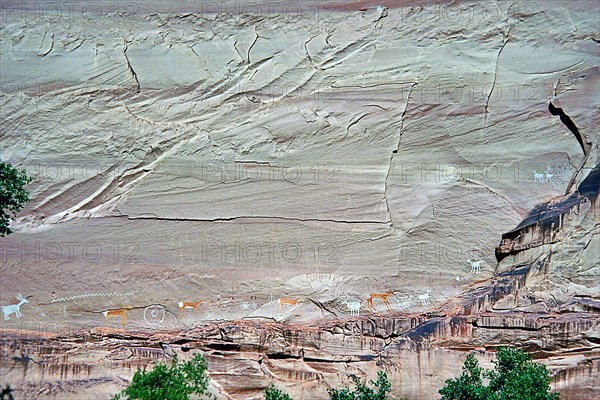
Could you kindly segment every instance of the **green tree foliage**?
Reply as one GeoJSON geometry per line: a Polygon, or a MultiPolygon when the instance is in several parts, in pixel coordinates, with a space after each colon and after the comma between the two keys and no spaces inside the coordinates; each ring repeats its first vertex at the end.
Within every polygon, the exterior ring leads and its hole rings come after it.
{"type": "Polygon", "coordinates": [[[13,391],[10,387],[10,385],[7,385],[6,388],[2,387],[2,391],[0,393],[0,400],[14,400],[13,393],[12,395],[13,391]]]}
{"type": "MultiPolygon", "coordinates": [[[[362,383],[358,377],[354,376],[351,377],[355,385],[355,389],[351,391],[351,388],[345,387],[339,390],[330,388],[328,392],[330,396],[330,400],[387,400],[391,399],[387,395],[391,390],[391,385],[388,380],[387,376],[384,372],[380,371],[378,373],[378,379],[375,381],[369,381],[373,388],[369,387],[366,383],[362,383]]],[[[270,385],[265,392],[265,400],[292,400],[290,396],[286,394],[272,385],[270,385]]]]}
{"type": "Polygon", "coordinates": [[[462,373],[458,378],[446,380],[445,385],[439,392],[442,396],[442,400],[484,400],[493,399],[491,390],[483,385],[482,374],[484,371],[480,367],[476,358],[470,354],[467,358],[462,368],[462,373]]]}
{"type": "Polygon", "coordinates": [[[201,354],[195,354],[191,360],[181,363],[178,360],[177,354],[174,354],[170,367],[163,363],[159,363],[150,371],[137,370],[129,387],[113,397],[113,400],[122,400],[126,399],[133,400],[188,400],[190,395],[194,394],[210,398],[213,396],[207,391],[208,385],[207,365],[201,354]]]}
{"type": "Polygon", "coordinates": [[[330,400],[388,400],[387,393],[391,392],[391,385],[388,380],[387,375],[383,372],[379,370],[377,381],[369,381],[374,388],[369,387],[366,383],[362,383],[358,377],[352,376],[355,388],[352,392],[347,386],[339,390],[335,389],[327,389],[330,396],[330,400]]]}
{"type": "Polygon", "coordinates": [[[265,400],[292,400],[290,396],[280,390],[275,388],[273,384],[271,384],[265,391],[264,396],[265,400]]]}
{"type": "Polygon", "coordinates": [[[495,367],[490,370],[482,369],[473,355],[469,355],[463,366],[462,374],[458,378],[446,380],[445,385],[439,392],[442,396],[441,400],[559,400],[558,393],[550,393],[550,383],[551,379],[545,365],[534,362],[528,354],[513,348],[503,347],[498,350],[494,363],[495,367]],[[484,385],[483,378],[489,379],[488,386],[484,385]]]}
{"type": "Polygon", "coordinates": [[[27,183],[31,182],[32,178],[28,177],[24,170],[17,170],[9,164],[0,161],[0,236],[6,236],[13,232],[9,227],[10,219],[14,217],[23,207],[28,202],[29,197],[25,187],[27,183]]]}

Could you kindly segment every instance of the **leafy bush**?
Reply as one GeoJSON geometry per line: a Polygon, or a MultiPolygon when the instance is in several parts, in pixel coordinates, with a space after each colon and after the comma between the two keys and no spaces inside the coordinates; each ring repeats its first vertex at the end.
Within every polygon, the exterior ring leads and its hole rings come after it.
{"type": "Polygon", "coordinates": [[[113,400],[129,399],[148,400],[188,400],[190,394],[203,395],[209,398],[213,396],[207,392],[208,382],[207,365],[201,354],[195,354],[191,360],[183,363],[179,363],[177,354],[174,354],[171,366],[159,362],[152,371],[145,371],[138,368],[129,387],[113,397],[113,400]]]}
{"type": "Polygon", "coordinates": [[[558,393],[551,393],[549,384],[551,379],[545,366],[533,361],[529,355],[517,349],[505,347],[498,349],[496,357],[494,370],[485,370],[480,367],[476,358],[472,355],[467,356],[462,373],[458,378],[446,380],[445,385],[439,392],[442,396],[442,400],[559,400],[558,393]],[[489,384],[485,386],[483,380],[485,378],[489,379],[489,384]]]}
{"type": "MultiPolygon", "coordinates": [[[[378,380],[369,382],[376,388],[369,387],[366,383],[362,383],[358,377],[354,376],[351,377],[356,387],[352,392],[348,387],[338,390],[330,388],[328,392],[330,396],[330,400],[388,400],[387,393],[391,391],[391,386],[385,373],[381,371],[378,374],[378,380]]],[[[265,400],[292,400],[290,396],[277,389],[272,384],[265,390],[265,400]]]]}
{"type": "Polygon", "coordinates": [[[32,178],[28,177],[24,170],[17,170],[9,164],[0,161],[0,236],[6,236],[13,232],[9,227],[10,219],[14,217],[23,207],[29,200],[28,194],[24,187],[27,183],[31,182],[32,178]]]}
{"type": "Polygon", "coordinates": [[[340,390],[332,389],[327,389],[330,396],[330,400],[388,400],[387,393],[391,391],[391,385],[387,379],[387,375],[383,372],[379,370],[377,381],[369,381],[375,388],[368,387],[366,383],[362,383],[358,377],[352,376],[355,387],[354,391],[351,391],[347,386],[340,390]]]}
{"type": "Polygon", "coordinates": [[[10,387],[10,385],[7,385],[6,388],[2,387],[2,391],[0,393],[0,400],[14,400],[13,393],[12,395],[13,391],[10,387]]]}
{"type": "Polygon", "coordinates": [[[271,384],[265,391],[264,396],[265,400],[292,400],[290,396],[280,390],[275,388],[273,384],[271,384]]]}

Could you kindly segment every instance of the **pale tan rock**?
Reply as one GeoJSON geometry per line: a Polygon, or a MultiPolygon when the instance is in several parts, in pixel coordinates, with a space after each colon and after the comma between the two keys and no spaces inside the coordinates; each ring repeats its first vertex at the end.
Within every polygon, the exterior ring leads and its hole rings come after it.
{"type": "MultiPolygon", "coordinates": [[[[119,3],[119,12],[107,5],[83,15],[81,5],[59,16],[23,2],[23,10],[4,9],[0,47],[2,161],[23,166],[37,179],[29,186],[32,199],[13,224],[15,233],[0,242],[0,301],[7,306],[18,293],[26,296],[21,318],[2,321],[3,339],[11,328],[21,333],[59,331],[81,342],[55,338],[45,347],[20,338],[3,341],[3,361],[21,356],[21,349],[41,364],[19,365],[6,374],[7,382],[16,382],[24,397],[109,398],[140,367],[166,356],[160,343],[203,350],[211,362],[212,390],[225,398],[256,398],[273,378],[299,398],[321,398],[326,386],[346,383],[349,372],[374,377],[378,368],[387,365],[396,394],[416,399],[434,399],[445,379],[458,374],[466,351],[516,343],[545,351],[564,399],[588,398],[598,393],[595,324],[599,287],[597,203],[577,203],[546,243],[523,236],[523,243],[501,242],[539,203],[558,204],[574,192],[598,162],[598,4],[592,1],[444,2],[430,0],[399,5],[394,2],[312,2],[247,4],[238,2],[119,3]],[[560,116],[551,114],[549,103],[569,116],[584,139],[581,145],[560,116]],[[393,291],[389,308],[377,299],[369,310],[368,296],[393,291]],[[119,317],[106,320],[101,312],[127,308],[125,330],[119,317]],[[362,301],[360,316],[350,316],[342,300],[362,301]],[[526,245],[497,263],[495,249],[526,245]],[[180,313],[178,303],[204,301],[203,306],[180,313]],[[295,306],[278,307],[277,299],[304,299],[295,306]],[[191,333],[202,335],[185,344],[172,344],[191,333]],[[227,321],[244,320],[257,326],[233,325],[227,321]],[[564,351],[579,352],[566,362],[564,351]]],[[[489,365],[489,351],[480,356],[489,365]]]]}

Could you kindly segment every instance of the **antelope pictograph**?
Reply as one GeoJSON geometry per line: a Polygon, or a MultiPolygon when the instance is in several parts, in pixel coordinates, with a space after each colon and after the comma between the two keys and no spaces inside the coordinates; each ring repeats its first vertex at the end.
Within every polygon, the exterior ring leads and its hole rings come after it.
{"type": "Polygon", "coordinates": [[[204,301],[202,300],[200,301],[195,302],[191,302],[183,301],[178,303],[179,308],[180,312],[180,316],[183,316],[185,309],[195,309],[198,314],[199,314],[199,307],[204,301]]]}
{"type": "Polygon", "coordinates": [[[471,273],[477,274],[481,273],[481,263],[484,261],[477,261],[467,260],[467,262],[469,262],[471,266],[471,273]]]}
{"type": "Polygon", "coordinates": [[[533,171],[534,179],[534,183],[543,183],[545,178],[545,173],[539,173],[535,171],[533,171]]]}
{"type": "Polygon", "coordinates": [[[239,305],[242,310],[253,310],[257,309],[257,306],[256,301],[257,297],[255,295],[251,295],[249,301],[245,301],[245,300],[240,301],[239,305]]]}
{"type": "Polygon", "coordinates": [[[340,303],[347,305],[346,306],[350,312],[350,315],[354,315],[359,316],[360,309],[362,305],[360,301],[352,301],[344,300],[340,303]]]}
{"type": "Polygon", "coordinates": [[[431,304],[430,303],[430,292],[432,291],[428,289],[426,293],[418,295],[419,301],[420,299],[421,303],[423,306],[431,304]]]}
{"type": "Polygon", "coordinates": [[[108,322],[110,318],[111,317],[115,317],[120,316],[121,320],[121,324],[124,328],[127,322],[126,317],[126,312],[131,308],[123,308],[119,309],[107,310],[102,313],[105,317],[105,321],[108,322]]]}
{"type": "Polygon", "coordinates": [[[370,296],[367,301],[368,305],[368,307],[374,311],[373,302],[374,299],[381,299],[386,306],[389,312],[390,310],[391,312],[391,306],[388,300],[388,297],[392,296],[394,292],[391,291],[384,293],[370,293],[370,296]]]}
{"type": "Polygon", "coordinates": [[[2,310],[4,314],[4,320],[9,320],[10,318],[9,319],[10,314],[15,314],[17,318],[20,318],[22,315],[20,311],[20,307],[24,304],[29,302],[20,294],[17,294],[16,298],[19,302],[20,303],[6,306],[2,306],[2,310]]]}
{"type": "Polygon", "coordinates": [[[295,306],[301,300],[300,298],[296,299],[283,298],[279,298],[277,301],[278,305],[278,309],[281,311],[285,305],[295,306]]]}

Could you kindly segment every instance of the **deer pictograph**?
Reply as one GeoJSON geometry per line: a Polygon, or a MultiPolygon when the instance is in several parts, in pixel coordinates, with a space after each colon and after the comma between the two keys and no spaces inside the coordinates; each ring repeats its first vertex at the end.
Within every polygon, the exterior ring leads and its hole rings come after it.
{"type": "Polygon", "coordinates": [[[421,301],[421,305],[423,305],[423,306],[431,304],[430,299],[430,294],[431,290],[427,289],[426,293],[418,295],[419,300],[421,301]]]}
{"type": "Polygon", "coordinates": [[[539,173],[535,171],[533,171],[534,173],[534,183],[543,183],[545,178],[545,173],[539,173]]]}
{"type": "Polygon", "coordinates": [[[481,273],[481,263],[484,261],[478,261],[466,260],[470,263],[471,267],[471,273],[477,274],[481,273]]]}
{"type": "Polygon", "coordinates": [[[201,301],[193,302],[186,302],[188,301],[179,302],[178,304],[180,312],[180,316],[183,316],[185,309],[195,309],[198,314],[199,312],[199,306],[204,302],[202,299],[201,301]]]}
{"type": "Polygon", "coordinates": [[[394,292],[391,291],[384,293],[370,293],[370,296],[367,301],[368,305],[368,307],[374,311],[373,302],[374,299],[381,299],[386,306],[389,312],[390,310],[391,312],[391,306],[388,300],[388,297],[392,296],[394,292]]]}
{"type": "Polygon", "coordinates": [[[298,304],[297,303],[302,299],[292,299],[284,298],[280,298],[277,300],[278,304],[278,309],[281,311],[285,305],[289,305],[293,306],[298,304]]]}
{"type": "Polygon", "coordinates": [[[127,322],[126,317],[126,312],[131,308],[120,308],[122,309],[107,310],[102,313],[104,316],[107,323],[111,317],[115,317],[120,316],[121,318],[121,324],[124,328],[127,322]]]}
{"type": "Polygon", "coordinates": [[[359,301],[352,301],[344,300],[340,303],[347,305],[346,306],[350,312],[350,315],[354,315],[359,316],[360,310],[362,306],[361,302],[359,301]]]}
{"type": "Polygon", "coordinates": [[[20,303],[6,306],[2,306],[2,310],[4,314],[4,320],[9,320],[10,318],[9,319],[10,314],[15,314],[17,318],[20,318],[22,315],[20,311],[20,307],[24,304],[29,302],[20,294],[19,293],[16,297],[16,298],[19,302],[20,303]]]}

